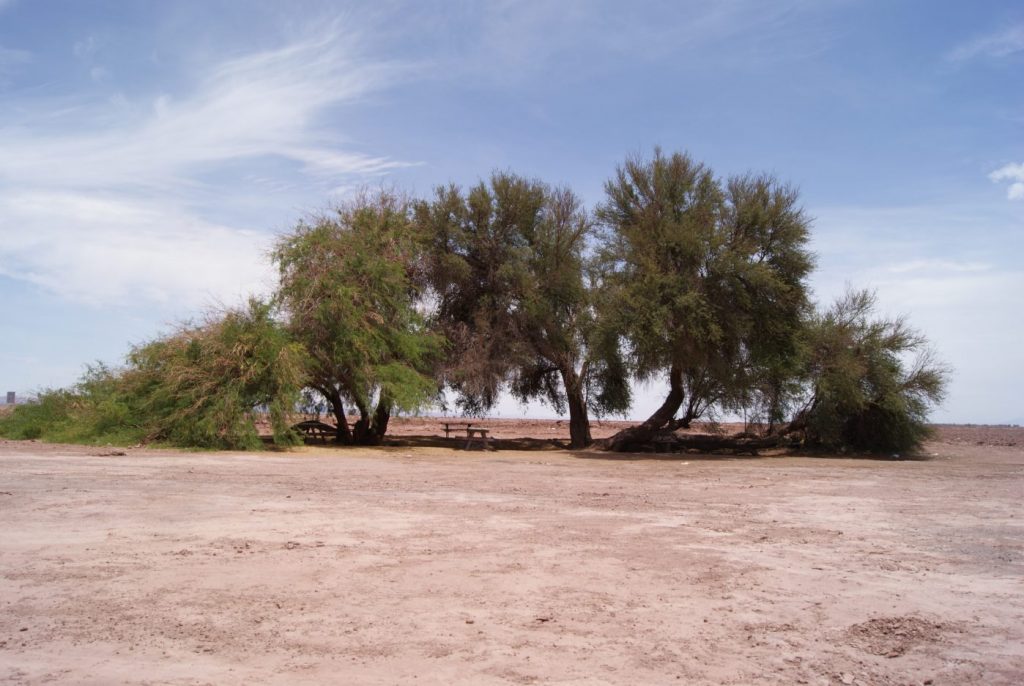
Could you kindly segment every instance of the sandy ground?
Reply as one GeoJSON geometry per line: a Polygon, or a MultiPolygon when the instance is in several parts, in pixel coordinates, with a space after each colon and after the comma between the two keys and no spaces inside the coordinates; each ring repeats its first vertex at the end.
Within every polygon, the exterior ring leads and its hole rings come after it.
{"type": "Polygon", "coordinates": [[[86,448],[0,441],[0,682],[100,684],[506,683],[617,684],[1017,684],[1024,682],[1024,445],[1020,429],[985,434],[951,427],[929,446],[930,461],[791,458],[624,457],[556,451],[464,452],[435,447],[336,450],[311,447],[296,453],[220,454],[86,448]]]}

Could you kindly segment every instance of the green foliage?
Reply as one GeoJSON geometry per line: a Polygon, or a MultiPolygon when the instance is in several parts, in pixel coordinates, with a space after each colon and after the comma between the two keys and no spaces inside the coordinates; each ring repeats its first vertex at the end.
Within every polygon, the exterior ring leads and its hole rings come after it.
{"type": "MultiPolygon", "coordinates": [[[[625,342],[632,371],[642,380],[668,373],[673,385],[659,422],[664,423],[685,402],[687,422],[714,407],[727,410],[748,407],[780,385],[795,351],[802,320],[808,306],[806,279],[814,262],[807,248],[809,222],[797,205],[797,192],[767,176],[739,176],[720,182],[707,167],[680,153],[666,156],[657,149],[652,159],[629,158],[606,185],[606,199],[596,213],[604,228],[602,252],[606,268],[601,305],[602,327],[625,342]]],[[[781,414],[781,397],[761,402],[775,416],[781,414]]]]}
{"type": "Polygon", "coordinates": [[[909,327],[904,319],[874,318],[875,296],[867,291],[850,291],[825,312],[813,318],[807,331],[804,372],[810,391],[808,403],[797,419],[805,428],[806,443],[810,446],[837,449],[845,448],[876,453],[900,453],[914,450],[928,436],[927,413],[932,406],[942,400],[949,371],[936,360],[922,335],[909,327]]]}
{"type": "Polygon", "coordinates": [[[143,433],[132,415],[131,405],[120,384],[120,372],[114,371],[101,364],[89,367],[76,385],[68,389],[52,389],[41,391],[32,402],[17,406],[9,415],[0,419],[0,435],[15,439],[40,439],[53,442],[126,445],[142,440],[143,433]]]}
{"type": "Polygon", "coordinates": [[[276,445],[294,445],[301,439],[289,430],[288,416],[298,395],[304,372],[302,351],[271,318],[269,305],[252,299],[246,309],[230,310],[199,325],[185,325],[174,333],[132,350],[126,368],[114,371],[102,365],[92,366],[72,389],[44,391],[35,402],[20,406],[0,423],[0,434],[15,438],[42,438],[49,441],[124,445],[147,441],[159,441],[178,446],[235,449],[258,449],[263,446],[254,426],[254,411],[268,409],[276,445]]]}
{"type": "Polygon", "coordinates": [[[277,298],[288,318],[288,331],[307,349],[310,358],[308,384],[321,394],[333,408],[343,439],[375,443],[383,436],[390,413],[396,410],[414,411],[435,398],[438,390],[432,369],[443,347],[443,338],[430,331],[419,305],[423,285],[422,244],[412,222],[410,201],[396,194],[383,191],[375,195],[364,195],[328,214],[300,224],[278,242],[272,256],[279,269],[280,281],[277,298]],[[357,407],[360,418],[349,435],[344,404],[357,407]]]}
{"type": "Polygon", "coordinates": [[[573,447],[590,443],[588,413],[620,413],[630,407],[630,379],[669,378],[667,399],[648,421],[611,445],[640,445],[657,430],[714,413],[739,412],[774,429],[793,416],[785,431],[801,431],[808,447],[904,453],[927,436],[926,412],[943,397],[947,373],[904,320],[873,318],[874,296],[865,292],[851,292],[823,314],[811,311],[806,280],[814,264],[807,246],[809,224],[794,189],[763,174],[721,179],[685,154],[656,151],[651,159],[629,158],[605,185],[605,200],[591,216],[572,191],[503,172],[465,191],[453,185],[437,189],[432,201],[415,203],[395,192],[364,194],[331,212],[300,223],[278,241],[272,254],[281,278],[272,304],[256,300],[132,349],[125,368],[90,367],[75,387],[41,392],[36,400],[0,418],[0,436],[121,445],[150,439],[187,447],[260,448],[253,414],[267,411],[278,446],[298,443],[288,417],[300,404],[317,412],[330,406],[343,442],[378,443],[393,412],[417,410],[438,399],[442,385],[454,389],[465,412],[488,411],[506,389],[523,402],[541,398],[561,413],[568,407],[573,447]],[[359,417],[350,427],[345,406],[359,417]]]}
{"type": "Polygon", "coordinates": [[[491,408],[504,387],[523,402],[541,397],[562,413],[568,406],[576,447],[590,443],[585,431],[587,406],[598,412],[621,411],[628,405],[628,388],[621,363],[596,358],[594,315],[588,243],[593,235],[593,225],[579,198],[569,190],[506,173],[496,173],[465,193],[454,185],[437,189],[433,203],[420,203],[416,220],[431,239],[431,278],[437,298],[437,321],[452,343],[444,380],[458,392],[462,408],[476,413],[491,408]]]}
{"type": "Polygon", "coordinates": [[[525,262],[528,251],[527,237],[521,227],[532,227],[539,221],[543,210],[545,189],[540,183],[497,173],[490,184],[480,183],[465,193],[456,186],[437,188],[433,203],[421,203],[417,209],[417,223],[431,241],[431,284],[437,296],[436,320],[450,343],[448,362],[442,371],[446,383],[458,392],[460,405],[468,412],[484,412],[493,406],[512,370],[530,364],[534,356],[520,331],[516,313],[529,277],[525,262]]]}
{"type": "Polygon", "coordinates": [[[285,330],[272,318],[270,304],[251,299],[246,309],[231,310],[197,325],[185,325],[173,334],[133,349],[129,356],[129,366],[122,378],[123,387],[148,438],[185,446],[236,449],[259,449],[262,445],[254,424],[254,410],[264,409],[268,412],[275,444],[285,446],[299,444],[300,438],[289,429],[289,415],[296,403],[305,377],[305,356],[300,346],[290,340],[285,330]]]}

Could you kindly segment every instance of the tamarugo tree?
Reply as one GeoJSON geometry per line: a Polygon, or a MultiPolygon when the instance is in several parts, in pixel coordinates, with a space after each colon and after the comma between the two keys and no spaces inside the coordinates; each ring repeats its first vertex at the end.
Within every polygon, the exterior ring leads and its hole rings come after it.
{"type": "Polygon", "coordinates": [[[617,450],[647,442],[657,431],[686,425],[712,409],[734,409],[753,404],[755,395],[763,396],[759,404],[773,420],[782,416],[785,381],[793,375],[799,337],[809,308],[806,281],[814,262],[807,246],[809,222],[798,205],[796,191],[764,174],[735,177],[723,182],[708,168],[682,153],[666,155],[657,149],[650,160],[631,156],[605,185],[606,198],[596,211],[603,228],[602,254],[605,265],[600,326],[621,341],[634,375],[642,380],[667,376],[668,389],[663,403],[645,422],[612,438],[609,445],[617,450]]]}
{"type": "Polygon", "coordinates": [[[157,442],[180,446],[251,450],[264,446],[255,424],[256,417],[267,414],[276,446],[287,447],[302,441],[290,428],[290,416],[305,380],[305,353],[278,324],[268,303],[253,298],[244,306],[207,313],[200,321],[181,324],[169,333],[132,348],[123,367],[112,369],[102,365],[90,367],[79,383],[68,389],[41,392],[35,403],[20,405],[8,419],[0,421],[0,435],[70,442],[129,445],[141,442],[157,442]]]}
{"type": "Polygon", "coordinates": [[[424,283],[421,241],[412,220],[412,203],[400,194],[383,190],[374,194],[366,193],[328,213],[300,223],[292,232],[280,238],[272,254],[280,275],[276,297],[293,338],[305,347],[309,360],[307,385],[323,396],[336,419],[339,443],[375,444],[383,440],[391,414],[397,410],[415,410],[436,399],[438,390],[433,371],[443,347],[443,338],[430,330],[421,306],[424,283]],[[352,408],[356,420],[350,424],[347,415],[352,408]]]}
{"type": "Polygon", "coordinates": [[[931,433],[927,418],[928,410],[943,399],[950,370],[937,359],[924,336],[912,328],[903,317],[887,318],[875,316],[876,298],[871,291],[851,289],[826,310],[814,315],[806,327],[801,368],[803,389],[802,402],[788,429],[801,435],[804,446],[829,450],[851,449],[855,451],[900,453],[912,450],[931,433]]]}
{"type": "Polygon", "coordinates": [[[444,380],[457,392],[464,409],[486,412],[505,388],[524,402],[537,397],[547,400],[559,413],[569,409],[571,448],[581,448],[590,444],[589,409],[601,412],[625,410],[629,399],[625,370],[613,345],[605,357],[597,357],[595,316],[590,259],[593,224],[580,199],[569,190],[507,173],[494,173],[488,182],[481,182],[466,193],[454,185],[437,189],[433,201],[421,203],[416,217],[431,242],[431,272],[436,301],[436,322],[451,344],[444,380]]]}

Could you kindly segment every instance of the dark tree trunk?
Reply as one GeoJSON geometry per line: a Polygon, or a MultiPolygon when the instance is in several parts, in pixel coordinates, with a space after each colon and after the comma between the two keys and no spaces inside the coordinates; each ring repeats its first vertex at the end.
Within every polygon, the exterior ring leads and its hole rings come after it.
{"type": "Polygon", "coordinates": [[[353,426],[351,442],[358,445],[378,445],[382,442],[388,427],[390,416],[390,403],[381,399],[371,416],[368,408],[360,403],[358,406],[360,417],[353,426]]]}
{"type": "Polygon", "coordinates": [[[592,444],[587,404],[584,395],[583,383],[576,374],[574,369],[560,371],[565,389],[570,419],[570,449],[582,449],[592,444]]]}
{"type": "Polygon", "coordinates": [[[332,412],[335,418],[337,430],[336,437],[336,442],[340,444],[352,444],[352,434],[346,418],[344,404],[339,393],[336,389],[332,389],[324,394],[331,406],[332,412]]]}
{"type": "Polygon", "coordinates": [[[370,416],[364,407],[359,407],[360,416],[353,426],[353,443],[359,445],[363,445],[367,443],[367,438],[370,431],[370,416]]]}
{"type": "Polygon", "coordinates": [[[656,433],[670,424],[682,404],[685,395],[682,369],[674,364],[670,370],[669,377],[670,389],[668,395],[662,405],[644,422],[640,425],[622,430],[607,440],[605,446],[608,450],[619,451],[627,451],[637,446],[649,443],[656,433]]]}
{"type": "Polygon", "coordinates": [[[390,417],[390,404],[384,400],[382,398],[378,403],[374,415],[370,434],[374,445],[381,443],[387,431],[390,417]]]}

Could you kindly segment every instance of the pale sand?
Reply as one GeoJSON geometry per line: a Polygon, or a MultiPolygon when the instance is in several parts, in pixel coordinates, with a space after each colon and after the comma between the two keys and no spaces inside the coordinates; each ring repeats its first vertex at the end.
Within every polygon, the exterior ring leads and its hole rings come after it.
{"type": "Polygon", "coordinates": [[[787,458],[622,457],[554,451],[469,453],[441,448],[309,449],[289,454],[189,453],[131,450],[124,456],[100,456],[101,449],[0,441],[0,682],[99,684],[435,684],[546,683],[569,684],[925,684],[1018,684],[1024,680],[1024,448],[947,442],[928,446],[940,455],[931,461],[787,458]]]}

